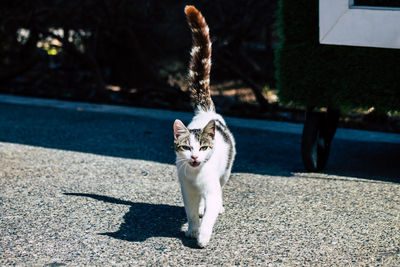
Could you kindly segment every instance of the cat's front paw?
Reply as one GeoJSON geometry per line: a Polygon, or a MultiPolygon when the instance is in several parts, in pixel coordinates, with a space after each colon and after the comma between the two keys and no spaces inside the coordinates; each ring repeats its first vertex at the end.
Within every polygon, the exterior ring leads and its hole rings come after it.
{"type": "Polygon", "coordinates": [[[189,238],[197,238],[198,233],[198,229],[190,229],[185,232],[185,236],[189,238]]]}
{"type": "Polygon", "coordinates": [[[199,234],[197,238],[197,243],[199,247],[203,248],[207,246],[211,238],[211,232],[206,232],[202,231],[200,232],[199,233],[199,234]]]}

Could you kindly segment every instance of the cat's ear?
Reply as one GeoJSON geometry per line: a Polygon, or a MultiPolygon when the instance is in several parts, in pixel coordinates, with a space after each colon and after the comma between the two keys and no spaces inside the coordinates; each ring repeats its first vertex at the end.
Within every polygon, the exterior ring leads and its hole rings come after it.
{"type": "Polygon", "coordinates": [[[174,137],[176,140],[179,136],[188,132],[188,130],[182,122],[183,121],[181,121],[177,119],[177,121],[176,119],[173,125],[174,133],[174,137]]]}
{"type": "Polygon", "coordinates": [[[214,138],[215,134],[215,129],[216,127],[215,122],[216,121],[212,120],[204,127],[203,132],[203,134],[209,135],[210,137],[214,138]]]}

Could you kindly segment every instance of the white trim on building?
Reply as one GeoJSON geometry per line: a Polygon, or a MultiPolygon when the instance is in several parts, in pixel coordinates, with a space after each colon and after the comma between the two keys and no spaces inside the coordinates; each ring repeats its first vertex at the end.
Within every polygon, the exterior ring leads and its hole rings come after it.
{"type": "Polygon", "coordinates": [[[319,22],[320,44],[326,44],[349,45],[356,46],[377,47],[388,48],[400,48],[400,8],[385,8],[363,7],[354,6],[352,0],[319,0],[319,22]]]}

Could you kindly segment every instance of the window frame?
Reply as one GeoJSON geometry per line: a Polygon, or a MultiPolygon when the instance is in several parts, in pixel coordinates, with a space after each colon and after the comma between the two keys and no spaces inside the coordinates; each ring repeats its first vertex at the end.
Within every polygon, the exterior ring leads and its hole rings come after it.
{"type": "Polygon", "coordinates": [[[361,5],[356,5],[354,4],[354,0],[349,0],[350,9],[351,8],[365,9],[380,10],[400,10],[400,7],[387,7],[379,6],[361,5]]]}
{"type": "Polygon", "coordinates": [[[400,48],[400,19],[400,8],[392,7],[355,6],[353,0],[319,0],[319,29],[320,43],[325,44],[348,45],[370,47],[393,48],[400,48]]]}

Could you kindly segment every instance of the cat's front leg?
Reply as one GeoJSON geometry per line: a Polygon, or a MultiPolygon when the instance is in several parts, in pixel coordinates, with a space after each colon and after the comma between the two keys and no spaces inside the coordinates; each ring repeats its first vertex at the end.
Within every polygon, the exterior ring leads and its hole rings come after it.
{"type": "Polygon", "coordinates": [[[200,195],[188,185],[183,184],[181,190],[182,188],[182,194],[186,213],[188,221],[188,229],[185,233],[185,237],[196,238],[197,236],[200,222],[199,217],[199,212],[198,214],[199,209],[200,195]]]}
{"type": "Polygon", "coordinates": [[[205,212],[200,226],[199,231],[197,238],[197,242],[200,247],[206,247],[209,242],[211,238],[213,227],[216,221],[218,215],[221,210],[222,204],[222,193],[219,189],[214,192],[208,194],[205,198],[205,212]]]}

